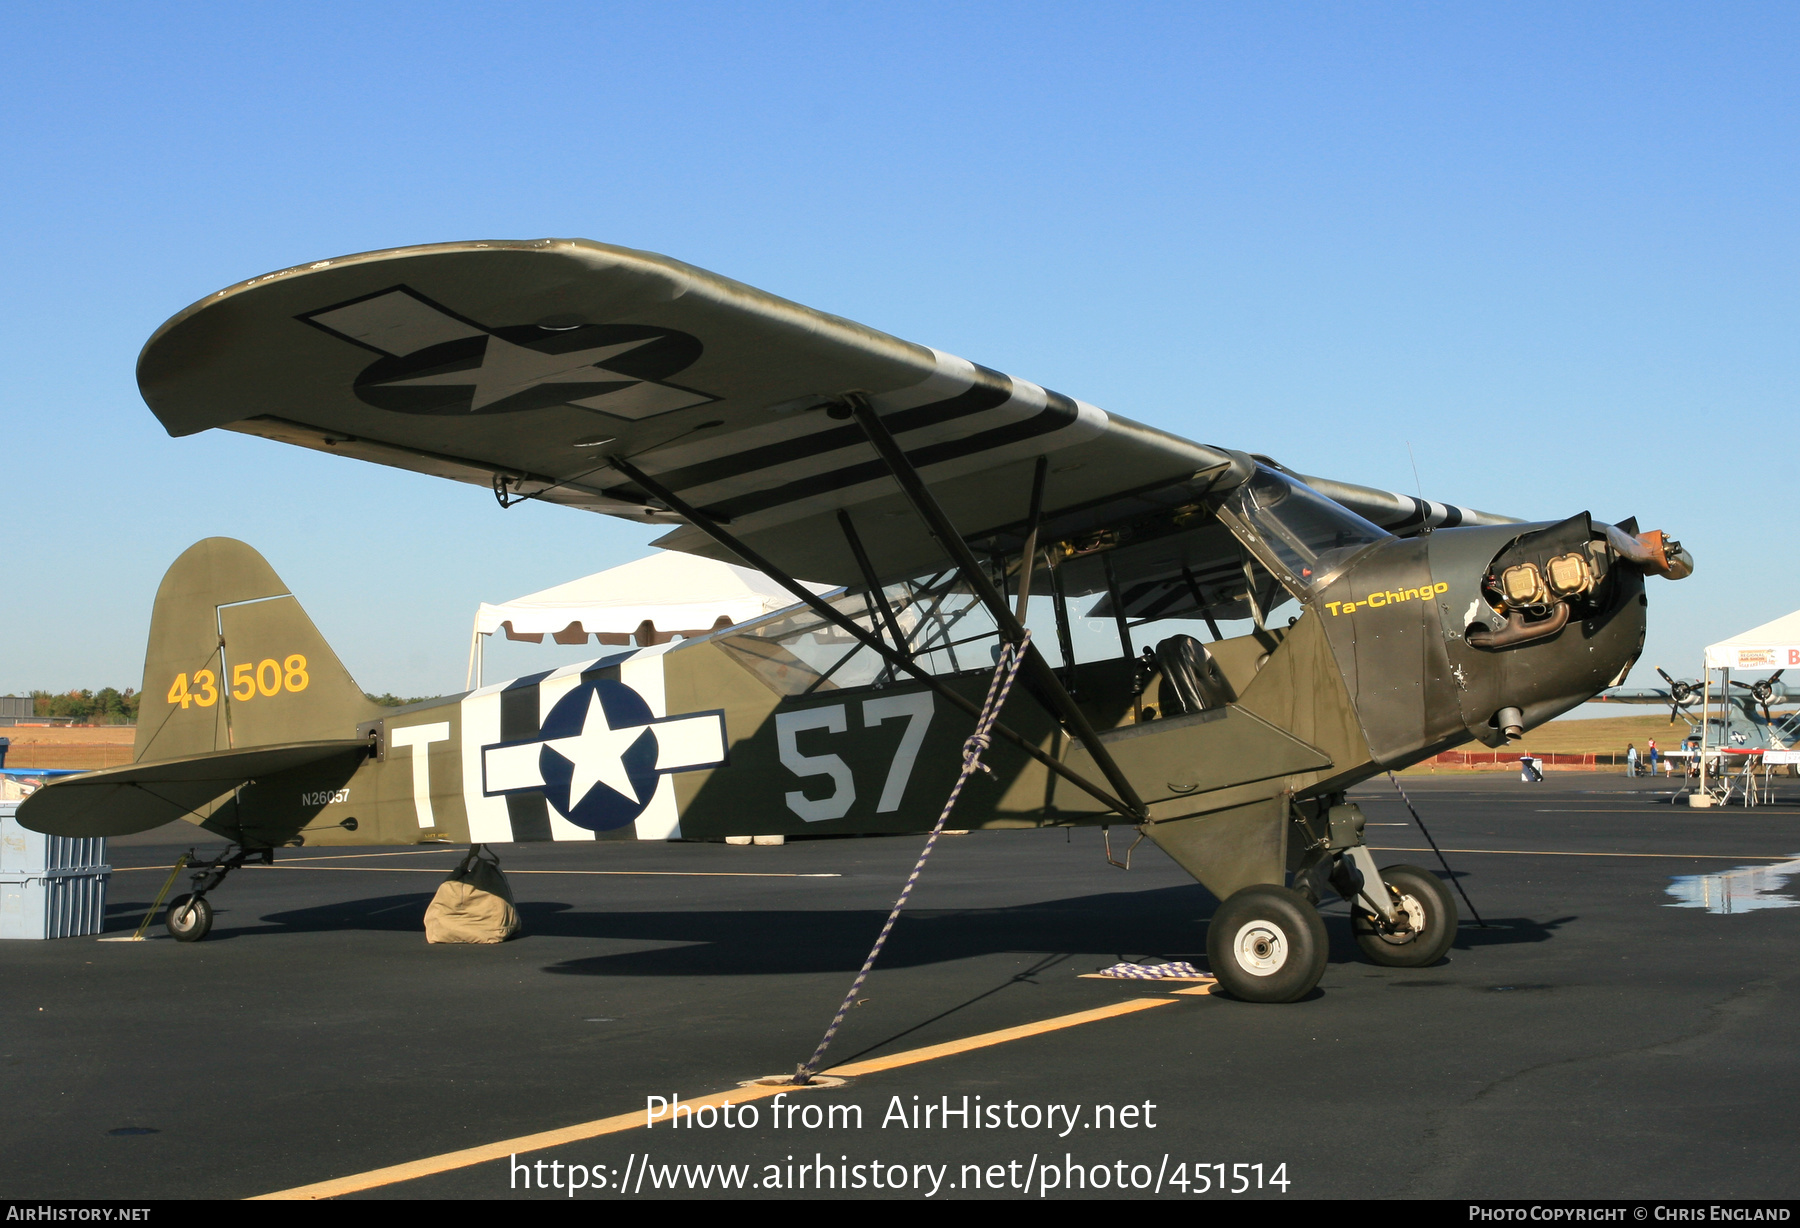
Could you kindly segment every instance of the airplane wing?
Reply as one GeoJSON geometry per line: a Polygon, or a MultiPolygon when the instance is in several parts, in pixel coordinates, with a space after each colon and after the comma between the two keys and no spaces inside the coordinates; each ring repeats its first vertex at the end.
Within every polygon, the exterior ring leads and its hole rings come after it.
{"type": "Polygon", "coordinates": [[[84,773],[44,785],[22,801],[15,817],[27,829],[68,837],[119,836],[146,830],[186,817],[250,780],[340,757],[357,757],[367,752],[367,743],[360,740],[337,740],[244,748],[84,773]]]}
{"type": "MultiPolygon", "coordinates": [[[[1595,703],[1653,704],[1667,707],[1673,703],[1669,690],[1663,689],[1629,689],[1619,688],[1601,692],[1586,702],[1595,703]]],[[[1696,707],[1699,697],[1695,696],[1696,707]]]]}
{"type": "MultiPolygon", "coordinates": [[[[852,584],[860,574],[834,517],[849,510],[884,576],[937,564],[943,552],[909,513],[888,472],[840,403],[845,392],[863,392],[947,511],[971,538],[1024,520],[1036,459],[1048,456],[1046,540],[1163,505],[1175,511],[1195,497],[1194,474],[1228,462],[1224,450],[1192,443],[1019,378],[788,301],[663,256],[580,240],[451,243],[395,249],[294,266],[214,293],[166,322],[146,344],[137,369],[143,397],[173,436],[223,428],[494,488],[503,500],[533,497],[674,528],[657,544],[723,559],[725,552],[607,465],[618,454],[796,576],[852,584]]],[[[1321,490],[1378,523],[1404,532],[1423,523],[1505,523],[1507,518],[1320,479],[1321,490]]]]}

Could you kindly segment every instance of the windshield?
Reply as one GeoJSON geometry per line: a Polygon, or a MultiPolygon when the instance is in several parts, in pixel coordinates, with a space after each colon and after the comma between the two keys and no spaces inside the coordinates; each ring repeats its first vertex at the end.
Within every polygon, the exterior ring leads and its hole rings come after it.
{"type": "Polygon", "coordinates": [[[1232,497],[1228,507],[1254,530],[1302,586],[1314,592],[1334,578],[1354,556],[1371,545],[1392,535],[1311,488],[1259,463],[1255,472],[1232,497]]]}

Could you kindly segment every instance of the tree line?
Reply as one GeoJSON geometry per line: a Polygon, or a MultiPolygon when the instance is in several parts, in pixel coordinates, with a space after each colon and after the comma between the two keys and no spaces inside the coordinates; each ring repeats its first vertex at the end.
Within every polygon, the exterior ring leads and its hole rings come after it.
{"type": "MultiPolygon", "coordinates": [[[[134,688],[119,689],[104,687],[97,691],[88,689],[72,690],[60,693],[39,690],[31,691],[35,716],[43,718],[66,718],[77,724],[118,725],[135,724],[138,718],[140,695],[134,688]]],[[[364,693],[368,699],[383,706],[394,707],[417,703],[428,697],[402,698],[389,693],[378,695],[364,693]]]]}
{"type": "Polygon", "coordinates": [[[82,689],[59,693],[37,690],[30,692],[36,716],[50,718],[69,718],[79,724],[135,724],[138,716],[140,695],[132,688],[119,689],[105,687],[98,690],[82,689]]]}

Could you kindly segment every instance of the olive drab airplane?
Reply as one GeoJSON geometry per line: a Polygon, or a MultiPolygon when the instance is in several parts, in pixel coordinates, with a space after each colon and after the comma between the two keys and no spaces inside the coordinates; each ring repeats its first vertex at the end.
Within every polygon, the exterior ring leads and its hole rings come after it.
{"type": "Polygon", "coordinates": [[[1213,972],[1239,997],[1287,1002],[1311,990],[1327,959],[1318,901],[1342,895],[1367,958],[1401,967],[1434,963],[1453,940],[1457,910],[1439,878],[1414,866],[1377,867],[1348,787],[1472,739],[1494,747],[1586,700],[1625,674],[1644,643],[1647,574],[1681,578],[1692,566],[1678,542],[1587,516],[1535,524],[1293,472],[1267,457],[1184,440],[1016,377],[813,310],[658,255],[576,240],[448,243],[322,260],[221,289],[167,321],[146,344],[137,372],[144,399],[173,436],[219,428],[487,487],[503,508],[531,498],[669,527],[659,545],[756,567],[794,593],[796,606],[761,620],[396,710],[370,704],[261,556],[224,538],[196,544],[167,573],[154,609],[134,763],[43,787],[20,810],[26,826],[69,835],[128,833],[184,816],[234,843],[169,915],[184,937],[205,932],[205,896],[232,866],[290,845],[601,840],[927,831],[943,804],[1003,641],[1032,643],[981,776],[962,794],[957,827],[1123,826],[1155,842],[1220,900],[1207,935],[1213,972]],[[793,577],[841,586],[819,597],[793,577]]]}

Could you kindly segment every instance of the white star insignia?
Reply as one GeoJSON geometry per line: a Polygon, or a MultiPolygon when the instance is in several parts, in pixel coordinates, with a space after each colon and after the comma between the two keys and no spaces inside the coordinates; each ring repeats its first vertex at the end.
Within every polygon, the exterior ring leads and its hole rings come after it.
{"type": "Polygon", "coordinates": [[[567,809],[573,812],[596,784],[603,784],[634,803],[642,802],[629,777],[621,758],[647,730],[643,725],[617,730],[610,726],[597,693],[591,693],[580,734],[541,743],[569,762],[572,768],[567,809]]]}
{"type": "Polygon", "coordinates": [[[489,333],[480,368],[386,381],[381,387],[474,385],[469,412],[475,412],[530,388],[546,384],[580,385],[610,382],[633,383],[638,378],[598,368],[594,365],[640,347],[658,338],[646,338],[559,354],[549,353],[512,343],[489,333]]]}

